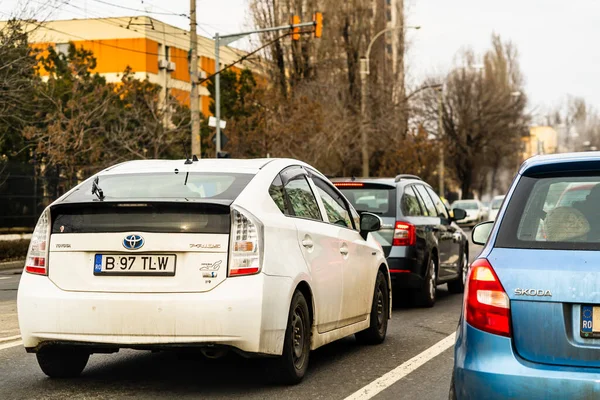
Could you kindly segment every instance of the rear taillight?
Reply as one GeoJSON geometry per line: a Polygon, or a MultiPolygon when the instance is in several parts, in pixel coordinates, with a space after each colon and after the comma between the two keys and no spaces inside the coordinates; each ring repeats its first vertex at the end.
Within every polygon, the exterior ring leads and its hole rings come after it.
{"type": "Polygon", "coordinates": [[[50,213],[48,208],[42,214],[39,219],[32,235],[26,260],[25,267],[25,271],[29,273],[43,275],[47,275],[48,271],[47,267],[48,263],[49,238],[50,236],[50,213]]]}
{"type": "Polygon", "coordinates": [[[415,226],[411,224],[406,222],[399,221],[395,223],[394,235],[393,237],[392,246],[412,246],[416,244],[416,231],[415,226]]]}
{"type": "Polygon", "coordinates": [[[233,207],[231,209],[232,221],[230,245],[229,274],[230,277],[256,274],[260,272],[262,264],[263,230],[262,224],[251,214],[248,211],[233,207]]]}
{"type": "Polygon", "coordinates": [[[494,334],[509,337],[511,336],[510,323],[510,304],[509,299],[497,276],[492,267],[487,259],[481,258],[472,263],[465,291],[465,309],[466,321],[472,326],[483,331],[494,334]]]}

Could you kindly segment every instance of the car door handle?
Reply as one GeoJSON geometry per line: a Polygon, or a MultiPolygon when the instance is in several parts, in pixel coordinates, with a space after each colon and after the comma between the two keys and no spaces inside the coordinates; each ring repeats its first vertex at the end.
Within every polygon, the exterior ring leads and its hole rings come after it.
{"type": "Polygon", "coordinates": [[[340,248],[340,253],[345,256],[348,255],[349,251],[347,246],[345,244],[341,247],[340,248]]]}
{"type": "Polygon", "coordinates": [[[314,246],[314,244],[311,238],[307,237],[303,240],[302,239],[302,244],[305,248],[310,249],[312,249],[314,246]]]}

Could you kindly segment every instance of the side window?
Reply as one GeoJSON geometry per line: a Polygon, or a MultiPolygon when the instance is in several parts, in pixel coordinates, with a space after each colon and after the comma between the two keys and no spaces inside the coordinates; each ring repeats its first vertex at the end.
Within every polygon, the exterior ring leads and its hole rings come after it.
{"type": "Polygon", "coordinates": [[[426,187],[427,191],[434,203],[434,205],[437,211],[437,215],[446,219],[449,219],[449,217],[446,209],[443,203],[439,197],[430,187],[426,187]]]}
{"type": "Polygon", "coordinates": [[[401,211],[404,216],[421,216],[423,215],[419,201],[413,189],[413,186],[407,186],[404,190],[402,197],[401,204],[401,211]]]}
{"type": "Polygon", "coordinates": [[[271,197],[282,213],[288,215],[289,213],[286,206],[284,190],[282,181],[279,173],[274,180],[269,188],[269,193],[271,197]]]}
{"type": "Polygon", "coordinates": [[[313,180],[317,188],[317,190],[323,202],[329,222],[329,223],[342,226],[353,229],[352,219],[343,198],[337,193],[326,183],[318,177],[313,177],[313,180]]]}
{"type": "Polygon", "coordinates": [[[420,195],[424,203],[427,210],[429,216],[437,217],[438,213],[435,207],[433,202],[427,193],[424,186],[422,185],[417,185],[413,186],[415,187],[417,191],[420,195]]]}
{"type": "Polygon", "coordinates": [[[322,219],[317,202],[305,176],[300,174],[299,176],[288,182],[284,189],[285,192],[289,199],[293,214],[297,217],[322,221],[322,219]]]}

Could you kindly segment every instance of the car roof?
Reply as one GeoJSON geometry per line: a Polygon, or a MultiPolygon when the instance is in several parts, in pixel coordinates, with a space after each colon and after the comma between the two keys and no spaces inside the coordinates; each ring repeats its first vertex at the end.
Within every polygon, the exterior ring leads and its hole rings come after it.
{"type": "Polygon", "coordinates": [[[99,174],[102,175],[162,172],[172,172],[175,168],[181,171],[198,172],[219,172],[242,173],[248,173],[255,174],[268,163],[277,159],[211,159],[201,159],[190,164],[185,164],[185,159],[177,160],[137,160],[121,163],[106,169],[99,174]]]}
{"type": "Polygon", "coordinates": [[[549,173],[571,171],[584,171],[596,170],[600,171],[600,150],[593,152],[561,153],[560,154],[540,155],[530,158],[524,162],[521,166],[519,173],[523,175],[531,175],[549,173]]]}

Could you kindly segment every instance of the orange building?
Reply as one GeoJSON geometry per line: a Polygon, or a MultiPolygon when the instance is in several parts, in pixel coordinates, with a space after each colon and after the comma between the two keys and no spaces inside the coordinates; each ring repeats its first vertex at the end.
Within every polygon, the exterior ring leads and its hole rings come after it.
{"type": "MultiPolygon", "coordinates": [[[[43,48],[53,45],[58,52],[67,52],[69,42],[92,51],[97,59],[97,66],[95,70],[110,82],[118,82],[129,65],[138,79],[147,79],[163,87],[163,97],[168,92],[181,102],[189,105],[191,87],[190,82],[189,54],[190,42],[189,32],[146,16],[132,17],[81,19],[46,21],[41,26],[32,21],[27,28],[30,33],[29,41],[34,47],[43,48]]],[[[215,73],[214,40],[198,35],[198,48],[200,79],[215,73]]],[[[220,54],[221,66],[228,65],[247,53],[223,45],[220,54]]],[[[205,86],[200,86],[201,110],[204,115],[209,115],[209,93],[205,86]]],[[[246,67],[256,71],[256,64],[242,62],[241,67],[246,67]]],[[[0,22],[1,29],[5,22],[0,22]]]]}

